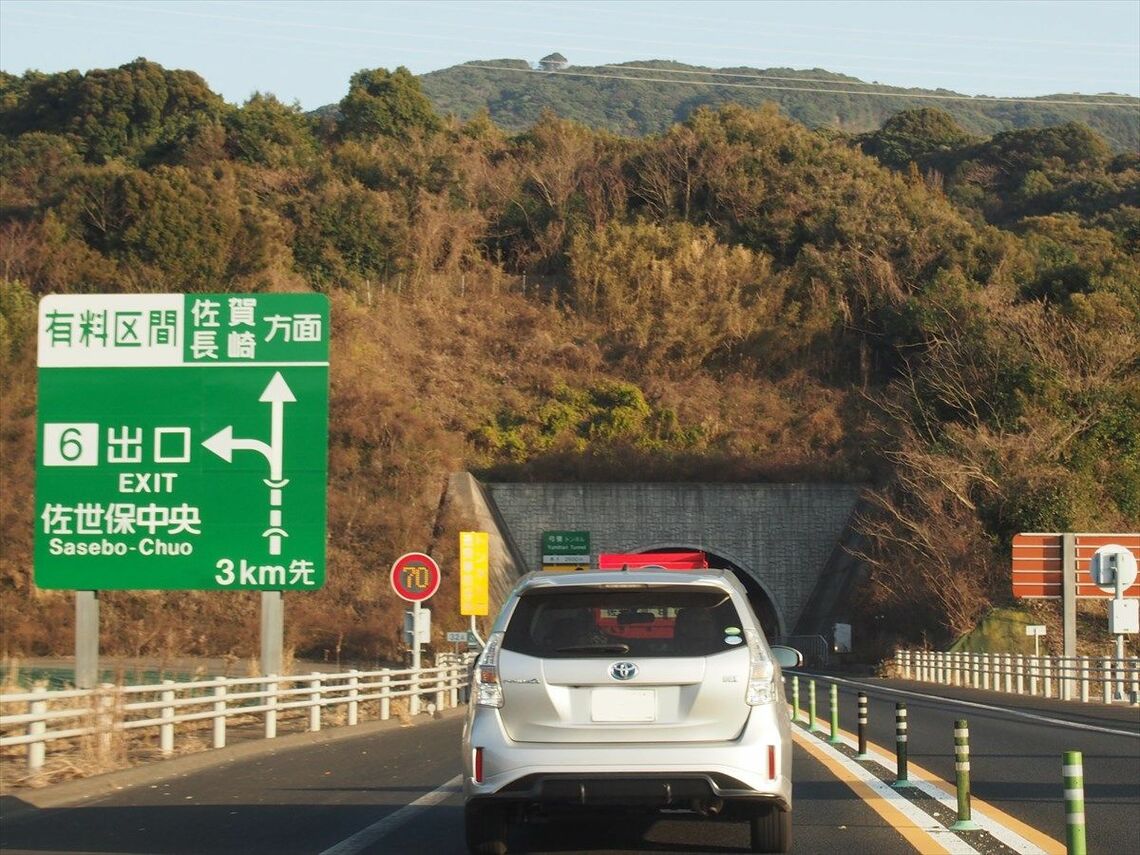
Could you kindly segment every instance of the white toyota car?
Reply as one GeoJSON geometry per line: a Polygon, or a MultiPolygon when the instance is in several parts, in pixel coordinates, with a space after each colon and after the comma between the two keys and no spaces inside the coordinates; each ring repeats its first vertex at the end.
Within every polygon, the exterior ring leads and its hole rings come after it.
{"type": "Polygon", "coordinates": [[[474,684],[463,736],[466,836],[472,853],[506,853],[508,824],[571,811],[685,810],[711,818],[749,821],[753,852],[787,852],[790,846],[792,794],[790,725],[779,664],[795,664],[799,654],[790,648],[770,648],[742,587],[730,570],[676,571],[650,569],[531,574],[521,579],[500,612],[474,673],[474,684]]]}

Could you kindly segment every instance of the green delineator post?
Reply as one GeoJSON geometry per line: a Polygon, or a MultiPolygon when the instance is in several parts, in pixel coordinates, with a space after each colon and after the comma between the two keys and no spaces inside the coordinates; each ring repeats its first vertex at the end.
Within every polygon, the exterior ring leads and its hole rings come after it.
{"type": "Polygon", "coordinates": [[[957,799],[957,820],[949,827],[954,831],[977,830],[978,826],[971,820],[970,795],[969,731],[967,720],[963,719],[955,721],[954,740],[957,799]]]}
{"type": "Polygon", "coordinates": [[[792,682],[793,704],[793,721],[799,722],[800,718],[800,703],[799,680],[798,675],[792,675],[792,682]]]}
{"type": "Polygon", "coordinates": [[[830,711],[830,730],[829,743],[834,744],[838,744],[842,742],[839,732],[839,714],[838,693],[837,684],[833,683],[829,687],[830,711]]]}
{"type": "Polygon", "coordinates": [[[1064,753],[1062,770],[1064,785],[1064,794],[1066,817],[1066,855],[1087,855],[1083,779],[1083,760],[1081,751],[1069,751],[1064,753]]]}
{"type": "Polygon", "coordinates": [[[809,730],[813,732],[818,731],[816,720],[816,684],[814,680],[809,680],[809,730]]]}
{"type": "Polygon", "coordinates": [[[38,339],[38,431],[35,516],[35,582],[41,588],[86,590],[191,589],[315,590],[325,583],[329,328],[328,298],[319,294],[196,294],[49,294],[40,301],[38,339]]]}

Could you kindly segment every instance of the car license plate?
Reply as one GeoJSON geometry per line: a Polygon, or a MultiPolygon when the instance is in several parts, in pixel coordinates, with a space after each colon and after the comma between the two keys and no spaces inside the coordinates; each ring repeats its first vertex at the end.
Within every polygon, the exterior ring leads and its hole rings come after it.
{"type": "Polygon", "coordinates": [[[656,719],[656,695],[653,689],[594,688],[591,697],[591,719],[595,722],[650,722],[656,719]]]}

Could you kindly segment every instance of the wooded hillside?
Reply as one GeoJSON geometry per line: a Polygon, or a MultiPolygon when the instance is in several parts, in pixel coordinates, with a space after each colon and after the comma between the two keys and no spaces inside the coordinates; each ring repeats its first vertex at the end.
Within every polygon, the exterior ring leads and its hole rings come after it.
{"type": "Polygon", "coordinates": [[[961,126],[975,135],[988,136],[1005,131],[1083,123],[1105,138],[1116,151],[1133,151],[1140,147],[1140,100],[1120,95],[1090,96],[1060,94],[1029,99],[971,98],[949,90],[893,87],[819,69],[730,67],[714,69],[655,59],[607,65],[534,68],[522,59],[503,59],[472,62],[424,74],[420,79],[425,93],[439,112],[469,119],[485,109],[495,123],[510,131],[523,131],[536,122],[544,109],[596,129],[624,135],[662,134],[675,123],[686,120],[699,107],[717,108],[730,102],[757,109],[765,103],[776,103],[783,114],[812,128],[858,133],[876,130],[892,115],[907,109],[935,108],[946,111],[961,126]]]}
{"type": "MultiPolygon", "coordinates": [[[[515,479],[848,480],[874,484],[873,509],[861,522],[874,572],[860,599],[860,638],[946,636],[966,630],[989,604],[1008,597],[1008,540],[1016,531],[1115,530],[1140,518],[1140,155],[1116,153],[1089,128],[1075,124],[978,137],[936,109],[905,112],[861,138],[811,131],[769,107],[704,109],[645,139],[615,137],[547,113],[518,135],[497,128],[484,114],[465,122],[439,117],[407,70],[364,70],[353,76],[336,118],[312,119],[266,95],[228,106],[195,75],[138,60],[116,70],[0,77],[0,448],[0,622],[6,655],[70,652],[71,596],[37,589],[32,580],[36,300],[44,293],[178,291],[322,291],[333,301],[328,584],[320,593],[289,598],[288,642],[298,655],[395,657],[402,611],[387,592],[386,567],[403,551],[430,550],[454,573],[455,531],[469,521],[436,518],[447,473],[464,468],[515,479]]],[[[257,649],[257,598],[248,594],[118,592],[103,598],[104,652],[250,655],[257,649]]],[[[439,618],[456,612],[452,590],[434,603],[439,618]]]]}

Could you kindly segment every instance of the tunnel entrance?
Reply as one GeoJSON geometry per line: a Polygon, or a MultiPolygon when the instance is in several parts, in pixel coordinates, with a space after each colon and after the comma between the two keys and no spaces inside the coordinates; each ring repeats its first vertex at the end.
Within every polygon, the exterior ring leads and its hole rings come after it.
{"type": "Polygon", "coordinates": [[[770,596],[753,574],[733,561],[707,548],[677,545],[655,546],[632,550],[635,554],[648,553],[664,553],[700,551],[705,553],[710,568],[731,570],[746,590],[749,602],[770,642],[775,640],[786,634],[781,622],[779,614],[770,596]]]}

